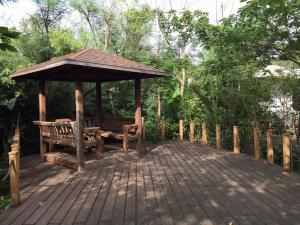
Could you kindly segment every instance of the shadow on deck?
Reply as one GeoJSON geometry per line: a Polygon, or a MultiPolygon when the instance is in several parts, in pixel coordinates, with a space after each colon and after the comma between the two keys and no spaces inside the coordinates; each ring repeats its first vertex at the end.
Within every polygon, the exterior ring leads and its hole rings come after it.
{"type": "Polygon", "coordinates": [[[103,159],[99,161],[93,160],[93,156],[86,161],[87,173],[79,174],[74,170],[39,162],[37,156],[28,157],[23,159],[23,169],[21,173],[21,206],[10,209],[0,216],[0,224],[117,224],[252,224],[300,224],[300,176],[296,174],[288,174],[282,173],[282,168],[275,165],[267,165],[263,160],[256,160],[249,156],[242,155],[235,157],[231,152],[219,151],[212,148],[186,142],[171,141],[162,143],[155,147],[150,148],[141,160],[137,160],[135,151],[131,151],[126,157],[120,150],[106,152],[103,159]]]}

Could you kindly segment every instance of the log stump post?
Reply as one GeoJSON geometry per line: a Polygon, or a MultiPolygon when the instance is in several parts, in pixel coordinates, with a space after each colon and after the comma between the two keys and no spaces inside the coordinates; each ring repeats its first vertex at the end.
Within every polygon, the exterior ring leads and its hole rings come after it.
{"type": "Polygon", "coordinates": [[[194,135],[195,135],[194,131],[195,125],[194,127],[194,122],[191,121],[190,124],[190,143],[194,143],[194,135]]]}
{"type": "Polygon", "coordinates": [[[272,129],[267,129],[266,133],[267,145],[267,162],[270,164],[274,164],[274,155],[273,150],[272,135],[272,129]]]}
{"type": "Polygon", "coordinates": [[[202,124],[202,145],[207,145],[208,144],[207,137],[206,123],[204,121],[202,124]]]}
{"type": "Polygon", "coordinates": [[[283,168],[284,172],[290,172],[291,170],[291,159],[290,161],[291,154],[291,150],[289,134],[288,133],[284,133],[283,136],[283,168]]]}
{"type": "Polygon", "coordinates": [[[254,144],[255,158],[258,159],[260,158],[260,149],[261,151],[260,147],[259,132],[260,132],[259,128],[253,128],[253,132],[254,144]]]}
{"type": "MultiPolygon", "coordinates": [[[[20,204],[20,187],[19,176],[19,172],[18,163],[19,165],[18,158],[19,158],[18,154],[19,154],[18,152],[13,150],[14,151],[12,151],[8,153],[9,157],[9,166],[10,184],[11,202],[13,206],[19,206],[20,204]]],[[[11,146],[14,147],[16,146],[11,146]]]]}
{"type": "Polygon", "coordinates": [[[183,133],[184,135],[183,131],[184,133],[183,128],[184,130],[183,125],[183,121],[184,120],[180,119],[179,124],[179,129],[180,141],[183,141],[183,133]]]}
{"type": "Polygon", "coordinates": [[[216,124],[216,146],[217,150],[221,150],[221,126],[220,124],[216,124]]]}
{"type": "Polygon", "coordinates": [[[239,138],[238,130],[238,126],[234,126],[233,129],[233,137],[234,151],[233,151],[235,155],[238,155],[240,153],[239,138]]]}

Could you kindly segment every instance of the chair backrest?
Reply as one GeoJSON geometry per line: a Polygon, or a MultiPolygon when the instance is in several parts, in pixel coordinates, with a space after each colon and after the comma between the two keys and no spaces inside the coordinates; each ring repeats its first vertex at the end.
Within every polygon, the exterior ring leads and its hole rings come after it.
{"type": "Polygon", "coordinates": [[[135,122],[136,121],[132,118],[104,118],[101,123],[101,129],[105,130],[109,130],[117,132],[122,132],[122,128],[124,124],[125,125],[134,124],[135,122]]]}

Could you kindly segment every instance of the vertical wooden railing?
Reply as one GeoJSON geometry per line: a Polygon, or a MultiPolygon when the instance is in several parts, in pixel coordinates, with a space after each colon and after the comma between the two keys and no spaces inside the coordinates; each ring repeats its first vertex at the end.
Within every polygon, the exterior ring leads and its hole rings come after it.
{"type": "Polygon", "coordinates": [[[234,146],[232,147],[234,147],[234,151],[233,151],[236,155],[240,153],[240,149],[239,138],[238,130],[238,126],[234,126],[233,129],[233,142],[234,146]]]}
{"type": "Polygon", "coordinates": [[[191,121],[190,124],[190,143],[194,143],[194,136],[195,132],[194,134],[195,127],[194,122],[191,121]]]}
{"type": "Polygon", "coordinates": [[[207,145],[208,144],[207,137],[206,123],[204,121],[202,124],[202,145],[207,145]]]}
{"type": "Polygon", "coordinates": [[[9,167],[8,171],[10,179],[10,186],[11,202],[13,206],[19,206],[20,204],[20,133],[18,129],[16,129],[13,139],[13,145],[12,143],[11,148],[12,150],[8,153],[9,161],[9,167]]]}
{"type": "Polygon", "coordinates": [[[183,129],[184,129],[183,125],[183,121],[181,118],[179,122],[179,127],[180,141],[183,141],[183,131],[184,133],[183,129]]]}
{"type": "Polygon", "coordinates": [[[253,128],[253,132],[254,146],[255,158],[258,159],[260,158],[260,143],[259,132],[260,132],[259,128],[253,128]]]}
{"type": "Polygon", "coordinates": [[[274,154],[273,149],[272,134],[272,129],[267,129],[266,132],[267,149],[267,161],[269,164],[273,164],[274,162],[274,154]]]}
{"type": "Polygon", "coordinates": [[[216,146],[217,150],[221,150],[221,126],[220,124],[216,124],[216,146]]]}
{"type": "Polygon", "coordinates": [[[291,159],[290,161],[291,154],[291,150],[289,134],[288,133],[284,133],[283,136],[283,170],[286,172],[290,172],[291,170],[291,159]]]}

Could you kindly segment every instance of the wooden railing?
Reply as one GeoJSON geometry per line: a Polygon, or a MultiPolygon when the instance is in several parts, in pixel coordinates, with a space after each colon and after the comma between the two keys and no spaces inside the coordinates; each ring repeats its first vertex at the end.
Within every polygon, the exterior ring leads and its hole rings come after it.
{"type": "MultiPolygon", "coordinates": [[[[290,136],[286,131],[282,135],[282,139],[283,171],[287,172],[291,172],[291,145],[290,136]]],[[[269,126],[265,133],[266,137],[266,147],[267,145],[266,154],[266,159],[269,164],[274,164],[273,138],[273,131],[272,126],[270,121],[269,126]]],[[[261,147],[260,143],[261,137],[261,131],[259,127],[254,127],[252,137],[253,135],[253,142],[254,156],[257,160],[261,158],[261,147]]],[[[235,155],[240,154],[240,148],[239,127],[234,125],[232,129],[233,135],[233,151],[235,155]]],[[[200,127],[199,137],[198,139],[202,145],[208,145],[208,135],[207,126],[205,122],[201,122],[200,127]]],[[[216,124],[215,131],[216,149],[221,151],[222,147],[221,140],[222,140],[221,133],[221,124],[216,124]]],[[[189,126],[189,139],[190,143],[194,143],[196,139],[195,138],[195,125],[193,121],[190,121],[189,126]]],[[[184,140],[184,121],[180,119],[179,124],[179,140],[182,141],[184,140]]],[[[164,133],[167,128],[164,126],[164,133]]],[[[162,137],[161,140],[165,140],[162,137]]]]}

